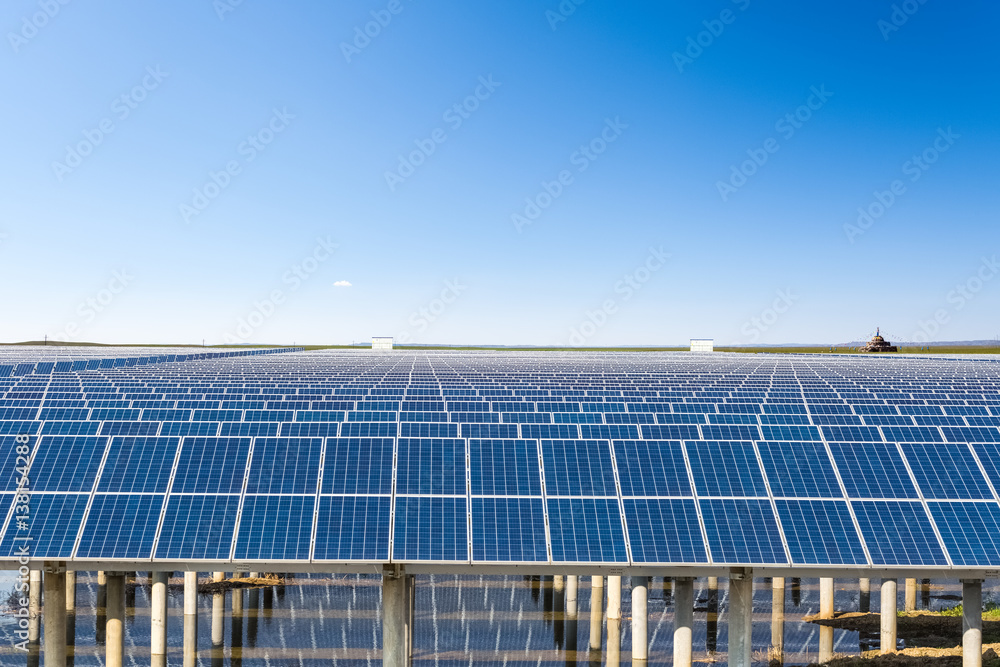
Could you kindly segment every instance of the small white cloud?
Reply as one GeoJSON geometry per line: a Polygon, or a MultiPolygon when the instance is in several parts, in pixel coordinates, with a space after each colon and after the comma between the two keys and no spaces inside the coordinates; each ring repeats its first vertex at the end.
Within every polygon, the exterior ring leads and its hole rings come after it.
{"type": "Polygon", "coordinates": [[[346,280],[340,280],[333,283],[334,288],[335,287],[351,287],[352,283],[346,280]]]}

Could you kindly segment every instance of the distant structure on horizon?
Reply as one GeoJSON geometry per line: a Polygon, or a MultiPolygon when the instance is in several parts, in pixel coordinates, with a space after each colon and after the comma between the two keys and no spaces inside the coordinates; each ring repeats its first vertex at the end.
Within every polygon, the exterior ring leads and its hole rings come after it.
{"type": "Polygon", "coordinates": [[[692,338],[690,341],[690,352],[714,352],[714,339],[706,338],[692,338]]]}
{"type": "Polygon", "coordinates": [[[864,346],[859,349],[860,352],[870,353],[877,352],[898,352],[897,346],[893,346],[880,335],[880,329],[877,327],[876,335],[864,346]]]}
{"type": "Polygon", "coordinates": [[[393,337],[372,337],[372,351],[391,351],[393,348],[393,337]]]}

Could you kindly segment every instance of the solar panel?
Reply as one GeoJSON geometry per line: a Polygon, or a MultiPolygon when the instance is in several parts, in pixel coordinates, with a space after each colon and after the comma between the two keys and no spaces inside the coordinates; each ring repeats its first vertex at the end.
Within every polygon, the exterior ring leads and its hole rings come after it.
{"type": "Polygon", "coordinates": [[[617,499],[593,498],[556,498],[548,497],[547,504],[550,526],[553,562],[628,563],[620,511],[617,499]]]}
{"type": "Polygon", "coordinates": [[[229,560],[240,497],[236,495],[206,494],[196,495],[170,495],[155,555],[159,559],[229,560]]]}
{"type": "Polygon", "coordinates": [[[694,499],[627,498],[623,501],[633,562],[648,564],[707,563],[707,556],[698,518],[697,508],[694,499]]]}
{"type": "Polygon", "coordinates": [[[691,496],[691,487],[680,442],[676,441],[644,440],[620,440],[613,443],[623,496],[691,496]]]}
{"type": "Polygon", "coordinates": [[[844,483],[849,498],[917,498],[917,493],[895,446],[881,443],[829,443],[835,463],[844,483]]]}
{"type": "Polygon", "coordinates": [[[862,565],[868,563],[846,502],[822,500],[780,500],[776,501],[777,513],[784,531],[793,563],[806,564],[839,564],[862,565]]]}
{"type": "Polygon", "coordinates": [[[166,492],[176,453],[180,442],[180,438],[156,437],[114,437],[108,450],[108,456],[96,489],[98,492],[121,493],[157,492],[162,493],[166,492]]]}
{"type": "Polygon", "coordinates": [[[933,531],[931,524],[921,503],[912,501],[857,501],[852,503],[863,537],[869,549],[873,565],[947,565],[947,560],[933,531]]]}
{"type": "Polygon", "coordinates": [[[398,442],[396,493],[401,494],[466,494],[466,464],[465,441],[460,439],[400,438],[398,442]]]}
{"type": "Polygon", "coordinates": [[[752,442],[689,441],[685,444],[697,493],[701,496],[768,496],[752,442]]]}
{"type": "Polygon", "coordinates": [[[16,560],[20,548],[28,544],[32,559],[70,559],[88,499],[88,494],[77,494],[31,493],[26,506],[18,503],[0,545],[0,555],[16,560]],[[22,513],[19,507],[25,507],[26,511],[22,513]]]}
{"type": "Polygon", "coordinates": [[[760,442],[758,448],[772,493],[776,497],[804,497],[821,498],[842,497],[842,493],[829,457],[824,446],[820,443],[760,442]]]}
{"type": "Polygon", "coordinates": [[[220,437],[216,438],[188,437],[183,439],[174,481],[172,489],[172,493],[241,493],[251,444],[251,438],[220,437]]]}
{"type": "Polygon", "coordinates": [[[545,519],[542,498],[484,498],[472,497],[473,560],[485,562],[546,562],[548,558],[545,534],[545,519]]]}
{"type": "Polygon", "coordinates": [[[255,438],[253,447],[253,451],[247,478],[247,493],[291,494],[302,493],[315,494],[318,482],[320,458],[323,441],[318,438],[255,438]]]}
{"type": "Polygon", "coordinates": [[[113,494],[97,493],[94,498],[81,538],[77,558],[112,559],[147,559],[152,557],[153,545],[165,496],[158,494],[113,494]]]}
{"type": "Polygon", "coordinates": [[[925,498],[950,499],[992,499],[993,496],[967,444],[944,443],[930,444],[902,443],[901,446],[919,487],[925,498]]]}
{"type": "Polygon", "coordinates": [[[1000,508],[993,502],[934,502],[927,505],[939,530],[948,553],[956,566],[993,566],[1000,561],[1000,508]]]}
{"type": "Polygon", "coordinates": [[[244,500],[235,547],[235,558],[241,560],[307,560],[309,556],[315,501],[315,497],[299,495],[248,495],[244,500]]]}
{"type": "Polygon", "coordinates": [[[396,500],[393,539],[392,558],[397,561],[465,561],[469,560],[466,499],[453,497],[397,496],[396,500]]]}
{"type": "Polygon", "coordinates": [[[475,495],[541,495],[541,484],[538,462],[538,444],[535,440],[491,439],[471,439],[469,443],[470,453],[471,493],[475,495]]]}
{"type": "Polygon", "coordinates": [[[607,441],[595,440],[541,440],[541,446],[547,496],[617,496],[611,459],[610,445],[607,441]]]}
{"type": "Polygon", "coordinates": [[[776,520],[769,501],[753,499],[708,498],[699,500],[712,559],[716,563],[788,563],[776,520]]]}
{"type": "Polygon", "coordinates": [[[320,496],[314,558],[320,561],[389,561],[389,543],[391,500],[390,496],[320,496]]]}
{"type": "Polygon", "coordinates": [[[45,436],[41,440],[32,463],[30,473],[32,491],[77,491],[88,492],[93,488],[108,439],[104,437],[78,436],[45,436]]]}

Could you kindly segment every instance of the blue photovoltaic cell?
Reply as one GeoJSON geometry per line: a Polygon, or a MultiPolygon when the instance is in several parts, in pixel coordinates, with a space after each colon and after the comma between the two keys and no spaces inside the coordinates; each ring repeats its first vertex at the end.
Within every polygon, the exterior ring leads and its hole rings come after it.
{"type": "Polygon", "coordinates": [[[946,565],[947,561],[921,503],[912,501],[854,501],[852,505],[858,520],[862,535],[867,545],[874,565],[946,565]]]}
{"type": "Polygon", "coordinates": [[[585,424],[580,426],[582,438],[621,439],[634,439],[638,438],[638,426],[629,424],[617,424],[595,425],[585,424]]]}
{"type": "Polygon", "coordinates": [[[459,434],[458,424],[449,423],[405,422],[400,424],[400,437],[427,438],[457,438],[459,434]]]}
{"type": "Polygon", "coordinates": [[[158,494],[107,494],[97,493],[95,497],[84,528],[77,554],[77,558],[128,558],[147,559],[151,557],[153,545],[165,496],[158,494]]]}
{"type": "Polygon", "coordinates": [[[574,424],[522,424],[520,427],[520,433],[522,438],[527,438],[538,439],[542,438],[563,439],[575,439],[579,437],[579,431],[580,427],[574,424]]]}
{"type": "Polygon", "coordinates": [[[222,422],[219,431],[219,437],[255,437],[262,436],[273,437],[279,435],[279,424],[274,422],[222,422]]]}
{"type": "Polygon", "coordinates": [[[461,439],[416,439],[400,438],[398,442],[396,494],[466,494],[466,464],[465,441],[461,439]]]}
{"type": "Polygon", "coordinates": [[[700,496],[767,496],[764,482],[752,443],[743,442],[689,441],[685,443],[697,492],[700,496]]]}
{"type": "Polygon", "coordinates": [[[538,451],[537,440],[480,440],[474,439],[469,441],[470,452],[471,492],[476,495],[541,495],[541,485],[538,462],[538,451]]]}
{"type": "Polygon", "coordinates": [[[982,503],[968,502],[930,502],[928,506],[941,535],[948,553],[956,566],[978,566],[994,568],[1000,566],[1000,508],[993,502],[982,503]]]}
{"type": "Polygon", "coordinates": [[[829,443],[835,463],[850,498],[914,498],[918,496],[895,445],[880,443],[829,443]]]}
{"type": "Polygon", "coordinates": [[[42,435],[97,435],[101,425],[99,422],[82,421],[46,421],[42,427],[42,435]]]}
{"type": "Polygon", "coordinates": [[[676,563],[701,563],[708,562],[697,513],[697,508],[693,499],[637,499],[625,498],[624,503],[625,514],[633,562],[665,564],[676,563]]]}
{"type": "Polygon", "coordinates": [[[219,423],[213,422],[163,422],[159,432],[159,436],[214,436],[218,435],[219,427],[219,423]]]}
{"type": "Polygon", "coordinates": [[[979,427],[942,427],[946,438],[950,442],[1000,442],[1000,432],[997,428],[979,427]]]}
{"type": "Polygon", "coordinates": [[[140,436],[144,435],[149,436],[156,436],[160,425],[158,422],[145,422],[107,421],[102,424],[100,434],[106,436],[125,435],[140,436]]]}
{"type": "Polygon", "coordinates": [[[30,485],[32,491],[91,491],[108,441],[108,437],[88,436],[46,436],[42,438],[30,470],[30,485]]]}
{"type": "Polygon", "coordinates": [[[468,561],[466,498],[449,497],[417,497],[396,495],[395,522],[393,533],[393,561],[468,561]]]}
{"type": "Polygon", "coordinates": [[[793,564],[866,564],[867,560],[848,508],[846,501],[806,500],[776,500],[777,511],[789,548],[793,564]]]}
{"type": "Polygon", "coordinates": [[[337,561],[366,560],[388,561],[391,499],[387,496],[321,496],[318,515],[314,559],[319,560],[337,561]]]}
{"type": "Polygon", "coordinates": [[[761,442],[758,447],[772,493],[776,497],[844,497],[825,447],[819,443],[761,442]]]}
{"type": "Polygon", "coordinates": [[[628,562],[619,506],[617,499],[555,498],[549,497],[547,501],[552,547],[552,557],[554,562],[628,562]]]}
{"type": "Polygon", "coordinates": [[[879,432],[878,428],[870,426],[858,427],[860,426],[822,426],[821,429],[825,439],[829,442],[882,442],[882,438],[879,432]]]}
{"type": "Polygon", "coordinates": [[[933,427],[908,427],[882,426],[882,431],[885,437],[888,442],[942,442],[943,440],[939,430],[933,427]]]}
{"type": "Polygon", "coordinates": [[[340,434],[341,437],[367,438],[370,437],[395,437],[397,433],[397,424],[385,422],[355,422],[353,423],[346,423],[341,425],[340,434]]]}
{"type": "Polygon", "coordinates": [[[925,498],[944,499],[992,499],[993,495],[972,455],[968,445],[953,443],[937,443],[931,444],[901,443],[901,446],[919,487],[925,498]]]}
{"type": "Polygon", "coordinates": [[[155,556],[161,559],[183,559],[228,560],[232,543],[239,501],[239,495],[200,494],[196,495],[170,495],[155,556]]]}
{"type": "Polygon", "coordinates": [[[693,424],[658,424],[656,425],[641,425],[640,430],[644,439],[685,440],[689,439],[698,440],[701,436],[697,426],[693,424]]]}
{"type": "Polygon", "coordinates": [[[66,494],[32,493],[27,504],[27,515],[21,511],[22,505],[16,505],[0,547],[0,557],[16,557],[18,550],[27,545],[32,559],[66,559],[70,558],[89,497],[87,494],[66,494]]]}
{"type": "Polygon", "coordinates": [[[644,440],[618,440],[613,443],[623,496],[692,496],[690,483],[680,442],[676,441],[644,440]]]}
{"type": "Polygon", "coordinates": [[[716,499],[700,499],[700,506],[705,525],[711,557],[714,563],[751,563],[762,564],[787,562],[778,527],[769,501],[752,499],[716,499]]]}
{"type": "Polygon", "coordinates": [[[283,437],[308,438],[319,438],[336,437],[339,431],[339,424],[315,422],[296,422],[294,423],[284,423],[280,424],[279,435],[283,437]]]}
{"type": "Polygon", "coordinates": [[[544,510],[541,498],[474,498],[472,502],[473,560],[488,562],[544,562],[548,560],[545,532],[544,510]]]}
{"type": "MultiPolygon", "coordinates": [[[[460,423],[462,438],[494,438],[517,439],[520,433],[516,424],[471,423],[470,423],[460,423]]],[[[494,413],[484,413],[487,414],[496,414],[494,413]]]]}
{"type": "MultiPolygon", "coordinates": [[[[26,465],[27,457],[34,448],[37,441],[37,437],[29,435],[27,445],[21,445],[16,442],[17,435],[2,435],[0,440],[0,469],[6,472],[0,476],[0,490],[7,491],[15,491],[18,487],[18,483],[26,472],[26,465]],[[22,452],[27,451],[26,455],[18,453],[18,447],[27,447],[22,452]],[[16,468],[24,469],[19,473],[16,468]],[[23,455],[24,459],[18,460],[23,455]]],[[[28,474],[29,487],[33,487],[33,478],[28,474]]],[[[0,513],[0,526],[5,515],[0,513]]],[[[7,510],[4,506],[0,512],[7,510]]]]}
{"type": "Polygon", "coordinates": [[[701,425],[703,438],[707,440],[761,440],[761,434],[758,426],[754,425],[712,424],[701,425]]]}
{"type": "Polygon", "coordinates": [[[974,443],[972,447],[983,466],[986,472],[987,476],[994,488],[1000,491],[1000,444],[994,443],[974,443]]]}
{"type": "Polygon", "coordinates": [[[541,443],[547,496],[617,496],[609,445],[608,441],[588,440],[543,440],[541,443]]]}
{"type": "Polygon", "coordinates": [[[322,484],[322,493],[337,493],[390,494],[391,490],[394,440],[390,438],[330,438],[327,442],[322,484]]]}
{"type": "Polygon", "coordinates": [[[241,493],[251,441],[251,438],[221,437],[215,438],[195,437],[187,437],[182,440],[181,452],[171,493],[241,493]]]}
{"type": "Polygon", "coordinates": [[[181,439],[174,437],[126,437],[114,437],[96,490],[100,492],[120,493],[127,492],[166,492],[177,449],[181,439]]]}
{"type": "Polygon", "coordinates": [[[320,438],[255,438],[246,493],[294,494],[299,493],[316,494],[322,442],[320,438]]]}
{"type": "Polygon", "coordinates": [[[816,441],[820,440],[819,433],[815,426],[790,425],[765,425],[760,427],[764,440],[799,441],[816,441]]]}
{"type": "Polygon", "coordinates": [[[236,543],[235,558],[242,560],[308,560],[312,531],[315,496],[247,495],[244,500],[236,543]]]}

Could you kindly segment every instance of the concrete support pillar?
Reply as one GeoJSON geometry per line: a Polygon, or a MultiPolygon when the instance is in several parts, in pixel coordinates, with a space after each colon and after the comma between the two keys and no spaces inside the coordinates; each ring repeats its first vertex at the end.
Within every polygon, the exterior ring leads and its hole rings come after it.
{"type": "Polygon", "coordinates": [[[553,589],[556,594],[559,594],[563,592],[565,588],[565,583],[564,576],[560,575],[553,575],[553,589]]]}
{"type": "Polygon", "coordinates": [[[880,619],[881,623],[880,652],[884,654],[895,652],[897,636],[897,579],[883,579],[881,586],[881,602],[880,619]]]}
{"type": "Polygon", "coordinates": [[[107,578],[105,572],[99,570],[97,574],[98,586],[96,604],[95,629],[95,638],[98,645],[103,645],[106,640],[106,617],[107,595],[107,578]]]}
{"type": "Polygon", "coordinates": [[[603,623],[603,611],[604,581],[603,576],[591,576],[591,583],[590,635],[590,640],[589,645],[591,650],[598,651],[602,648],[603,623]]]}
{"type": "Polygon", "coordinates": [[[620,663],[621,647],[621,627],[618,619],[613,621],[609,618],[607,626],[607,646],[605,660],[606,667],[619,667],[620,663]]]}
{"type": "Polygon", "coordinates": [[[607,636],[606,665],[620,665],[621,625],[621,575],[608,575],[607,580],[607,595],[608,599],[607,612],[607,636]]]}
{"type": "Polygon", "coordinates": [[[41,570],[33,569],[29,571],[29,612],[28,641],[32,644],[38,644],[40,639],[42,588],[42,574],[41,570]]]}
{"type": "Polygon", "coordinates": [[[707,577],[707,604],[706,627],[706,648],[709,653],[714,653],[717,648],[719,607],[718,584],[718,577],[707,577]]]}
{"type": "Polygon", "coordinates": [[[197,618],[197,572],[184,572],[184,632],[183,667],[194,667],[197,663],[198,629],[197,618]]]}
{"type": "Polygon", "coordinates": [[[66,581],[66,591],[65,595],[66,607],[66,611],[70,613],[75,613],[76,599],[76,571],[68,571],[65,573],[66,581]]]}
{"type": "MultiPolygon", "coordinates": [[[[225,601],[225,593],[218,592],[213,594],[212,631],[212,644],[213,648],[222,647],[224,644],[224,623],[225,601]]],[[[213,582],[219,583],[225,580],[225,572],[213,572],[213,582]]]]}
{"type": "Polygon", "coordinates": [[[752,638],[753,587],[752,570],[746,569],[732,571],[729,584],[730,615],[729,620],[729,663],[731,667],[751,667],[752,638]]]}
{"type": "Polygon", "coordinates": [[[65,569],[58,567],[47,567],[44,576],[44,657],[45,667],[65,667],[67,654],[66,637],[66,580],[65,569]]]}
{"type": "Polygon", "coordinates": [[[631,580],[632,588],[631,596],[632,608],[632,657],[633,664],[644,664],[648,657],[648,612],[647,605],[648,597],[649,577],[641,576],[633,576],[631,580]]]}
{"type": "Polygon", "coordinates": [[[566,613],[571,616],[576,617],[578,613],[578,581],[579,577],[576,575],[568,575],[566,578],[566,613]]]}
{"type": "Polygon", "coordinates": [[[867,614],[870,610],[870,578],[859,578],[859,611],[867,614]]]}
{"type": "MultiPolygon", "coordinates": [[[[820,578],[820,619],[831,619],[834,615],[834,578],[820,578]]],[[[819,652],[818,659],[821,664],[829,662],[833,656],[833,650],[834,632],[832,627],[820,625],[819,630],[819,652]]]]}
{"type": "Polygon", "coordinates": [[[616,576],[612,575],[607,577],[607,590],[608,600],[607,617],[610,625],[611,621],[619,622],[621,618],[621,576],[616,576]]]}
{"type": "Polygon", "coordinates": [[[231,589],[231,599],[232,611],[235,616],[243,613],[243,589],[238,587],[231,589]]]}
{"type": "Polygon", "coordinates": [[[152,583],[151,588],[151,667],[166,667],[166,644],[168,616],[167,605],[167,594],[168,572],[153,572],[151,578],[152,583]]]}
{"type": "Polygon", "coordinates": [[[963,667],[982,667],[982,580],[963,580],[963,667]]]}
{"type": "Polygon", "coordinates": [[[383,597],[383,667],[410,667],[412,654],[410,641],[412,636],[411,598],[412,594],[410,589],[411,583],[407,581],[408,577],[400,570],[387,569],[383,573],[382,585],[383,597]]]}
{"type": "Polygon", "coordinates": [[[916,578],[906,578],[905,581],[904,607],[904,611],[911,612],[916,610],[917,586],[917,582],[916,578]]]}
{"type": "Polygon", "coordinates": [[[122,667],[123,661],[125,605],[125,572],[107,572],[107,613],[106,636],[106,667],[122,667]]]}
{"type": "Polygon", "coordinates": [[[783,577],[774,577],[772,580],[772,596],[771,653],[770,657],[780,662],[783,662],[784,626],[785,614],[785,581],[783,577]]]}
{"type": "Polygon", "coordinates": [[[677,578],[674,583],[675,624],[673,646],[673,663],[675,667],[691,667],[692,661],[692,639],[694,596],[694,580],[690,578],[677,578]]]}

